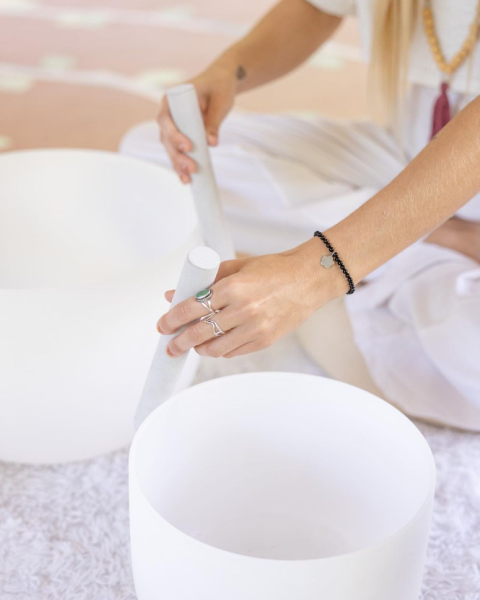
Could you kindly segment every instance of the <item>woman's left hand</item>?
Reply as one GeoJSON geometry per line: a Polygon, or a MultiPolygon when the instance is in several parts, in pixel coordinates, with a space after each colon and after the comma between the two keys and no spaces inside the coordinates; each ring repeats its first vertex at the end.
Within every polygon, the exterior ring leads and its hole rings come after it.
{"type": "MultiPolygon", "coordinates": [[[[221,311],[212,317],[225,334],[215,338],[212,325],[199,319],[207,314],[206,308],[193,298],[180,303],[162,316],[158,323],[158,331],[163,334],[173,334],[181,327],[190,324],[187,328],[168,343],[167,352],[171,357],[177,357],[193,348],[201,355],[228,358],[264,349],[274,343],[283,336],[295,329],[322,305],[345,291],[345,284],[339,269],[322,269],[319,261],[324,249],[318,239],[315,238],[290,251],[279,254],[233,260],[222,263],[216,281],[211,287],[213,293],[211,299],[212,309],[221,311]]],[[[173,295],[172,290],[165,295],[170,302],[173,295]]]]}

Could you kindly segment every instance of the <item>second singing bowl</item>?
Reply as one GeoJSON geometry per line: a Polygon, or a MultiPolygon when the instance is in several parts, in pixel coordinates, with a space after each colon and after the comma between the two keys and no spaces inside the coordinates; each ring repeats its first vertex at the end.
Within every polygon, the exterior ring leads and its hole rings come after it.
{"type": "MultiPolygon", "coordinates": [[[[158,338],[156,321],[168,305],[163,296],[165,290],[174,288],[188,249],[201,242],[192,200],[173,173],[155,165],[105,152],[70,150],[43,150],[3,154],[0,160],[0,460],[34,463],[62,462],[83,459],[114,450],[129,443],[133,435],[133,418],[158,338]]],[[[193,363],[185,374],[183,385],[192,377],[193,363]]]]}
{"type": "Polygon", "coordinates": [[[208,600],[419,600],[435,486],[435,467],[431,451],[418,429],[399,411],[366,391],[322,377],[288,373],[258,373],[232,376],[209,381],[179,393],[154,411],[137,432],[130,451],[130,507],[133,572],[138,599],[208,600]]]}

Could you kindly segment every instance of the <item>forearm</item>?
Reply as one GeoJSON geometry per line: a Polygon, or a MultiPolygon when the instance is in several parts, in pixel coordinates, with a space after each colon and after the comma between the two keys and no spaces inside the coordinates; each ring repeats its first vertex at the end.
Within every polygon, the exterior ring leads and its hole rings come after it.
{"type": "MultiPolygon", "coordinates": [[[[472,102],[387,186],[351,215],[330,229],[326,234],[348,268],[354,280],[358,282],[368,274],[416,241],[443,223],[480,191],[480,97],[472,102]]],[[[347,290],[347,283],[343,282],[343,291],[347,290]]]]}
{"type": "Polygon", "coordinates": [[[301,64],[325,41],[330,37],[341,22],[341,18],[327,14],[319,10],[305,0],[281,0],[246,36],[223,53],[212,65],[226,69],[234,75],[240,65],[246,75],[238,81],[237,88],[238,93],[252,89],[287,74],[301,64]]]}
{"type": "MultiPolygon", "coordinates": [[[[169,343],[168,352],[171,357],[179,356],[193,347],[200,355],[232,357],[266,348],[304,322],[315,310],[348,290],[346,279],[338,267],[324,269],[320,264],[320,257],[328,252],[319,238],[312,239],[287,252],[224,262],[212,290],[212,299],[217,310],[215,322],[225,334],[217,338],[209,325],[195,319],[201,319],[204,309],[192,298],[175,307],[161,318],[158,326],[161,333],[172,334],[183,326],[187,328],[169,343]]],[[[359,209],[325,233],[356,282],[449,218],[480,189],[480,97],[463,110],[410,164],[396,179],[359,209]]]]}

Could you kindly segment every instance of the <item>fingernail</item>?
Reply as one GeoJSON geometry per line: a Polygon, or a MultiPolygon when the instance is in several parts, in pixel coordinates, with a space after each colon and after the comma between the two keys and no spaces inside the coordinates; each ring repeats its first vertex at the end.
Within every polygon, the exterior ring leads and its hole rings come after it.
{"type": "Polygon", "coordinates": [[[158,322],[157,325],[157,329],[160,334],[165,334],[165,333],[162,328],[160,322],[158,322]]]}
{"type": "Polygon", "coordinates": [[[210,133],[208,135],[208,140],[209,144],[214,145],[215,145],[217,141],[217,137],[216,134],[210,133]]]}
{"type": "Polygon", "coordinates": [[[173,358],[174,357],[176,356],[171,352],[171,351],[169,347],[167,345],[166,351],[167,355],[173,358]]]}
{"type": "Polygon", "coordinates": [[[185,152],[189,149],[188,148],[187,144],[183,143],[180,143],[178,147],[178,148],[181,152],[185,152]]]}

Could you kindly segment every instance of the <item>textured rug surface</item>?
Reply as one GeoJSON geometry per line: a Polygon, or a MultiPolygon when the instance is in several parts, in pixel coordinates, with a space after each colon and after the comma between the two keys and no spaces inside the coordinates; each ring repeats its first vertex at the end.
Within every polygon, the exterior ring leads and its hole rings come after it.
{"type": "MultiPolygon", "coordinates": [[[[136,598],[131,575],[128,532],[127,449],[93,460],[60,466],[36,467],[0,464],[0,600],[132,600],[136,598]]],[[[480,600],[480,435],[464,433],[419,424],[435,455],[438,472],[437,495],[422,600],[480,600]]],[[[267,351],[231,361],[206,359],[202,362],[197,378],[197,382],[232,373],[269,370],[320,373],[298,347],[295,338],[291,337],[267,351]]]]}

